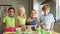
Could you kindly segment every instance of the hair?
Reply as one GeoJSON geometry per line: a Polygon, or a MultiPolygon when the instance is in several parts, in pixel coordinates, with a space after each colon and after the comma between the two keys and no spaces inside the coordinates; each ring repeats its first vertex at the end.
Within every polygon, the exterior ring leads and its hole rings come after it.
{"type": "MultiPolygon", "coordinates": [[[[21,5],[21,7],[20,5],[18,9],[21,8],[23,8],[24,10],[24,12],[25,12],[25,7],[21,5]]],[[[23,17],[26,17],[26,13],[25,13],[23,15],[23,17]]],[[[18,14],[19,16],[19,13],[18,14]]]]}
{"type": "Polygon", "coordinates": [[[31,10],[30,15],[32,11],[35,11],[36,15],[37,13],[37,11],[33,9],[34,10],[31,10]]]}
{"type": "Polygon", "coordinates": [[[11,6],[8,10],[9,13],[10,11],[9,10],[13,9],[15,14],[15,9],[12,7],[11,6]]]}
{"type": "MultiPolygon", "coordinates": [[[[35,11],[36,15],[37,13],[37,11],[33,9],[34,10],[31,10],[30,15],[32,11],[35,11]]],[[[34,18],[37,19],[37,17],[34,18]]],[[[32,18],[32,17],[31,16],[31,18],[32,18]]]]}
{"type": "Polygon", "coordinates": [[[49,9],[50,11],[50,7],[47,3],[47,5],[45,5],[42,7],[42,11],[43,10],[49,9]]]}

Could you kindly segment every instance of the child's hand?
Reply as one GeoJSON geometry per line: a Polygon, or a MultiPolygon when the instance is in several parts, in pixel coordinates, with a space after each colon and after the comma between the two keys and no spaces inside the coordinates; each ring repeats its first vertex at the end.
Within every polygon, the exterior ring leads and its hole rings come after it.
{"type": "Polygon", "coordinates": [[[3,26],[4,29],[7,27],[3,26]]]}
{"type": "Polygon", "coordinates": [[[6,28],[5,23],[2,25],[5,30],[6,28]]]}
{"type": "Polygon", "coordinates": [[[44,30],[48,31],[48,28],[44,28],[44,30]]]}
{"type": "Polygon", "coordinates": [[[53,29],[50,29],[50,31],[53,31],[53,29]]]}
{"type": "Polygon", "coordinates": [[[27,29],[26,32],[30,32],[31,29],[27,29]]]}
{"type": "Polygon", "coordinates": [[[41,28],[41,26],[38,26],[38,28],[41,28]]]}

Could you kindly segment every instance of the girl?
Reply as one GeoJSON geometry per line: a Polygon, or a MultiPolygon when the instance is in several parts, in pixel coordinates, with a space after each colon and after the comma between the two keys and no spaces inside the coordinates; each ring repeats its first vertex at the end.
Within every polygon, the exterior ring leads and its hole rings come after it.
{"type": "Polygon", "coordinates": [[[34,26],[30,28],[35,29],[36,29],[37,25],[38,27],[38,22],[39,22],[37,17],[37,13],[36,10],[32,10],[30,14],[30,16],[27,20],[27,24],[25,25],[34,25],[34,26]]]}
{"type": "Polygon", "coordinates": [[[16,18],[16,26],[19,27],[24,27],[25,26],[26,18],[25,10],[24,6],[20,6],[18,9],[18,14],[16,18]]]}
{"type": "Polygon", "coordinates": [[[15,9],[12,7],[11,6],[8,10],[8,16],[5,16],[3,20],[3,24],[6,31],[14,31],[15,25],[15,19],[14,15],[15,13],[15,9]]]}

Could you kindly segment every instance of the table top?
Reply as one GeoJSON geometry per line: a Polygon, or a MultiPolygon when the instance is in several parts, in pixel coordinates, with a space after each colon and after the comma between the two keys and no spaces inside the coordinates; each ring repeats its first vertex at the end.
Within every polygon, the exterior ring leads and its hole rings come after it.
{"type": "MultiPolygon", "coordinates": [[[[15,34],[15,32],[5,32],[2,34],[15,34]]],[[[52,32],[52,34],[60,34],[57,32],[52,32]]],[[[32,34],[37,34],[37,32],[35,31],[33,31],[32,34]]]]}

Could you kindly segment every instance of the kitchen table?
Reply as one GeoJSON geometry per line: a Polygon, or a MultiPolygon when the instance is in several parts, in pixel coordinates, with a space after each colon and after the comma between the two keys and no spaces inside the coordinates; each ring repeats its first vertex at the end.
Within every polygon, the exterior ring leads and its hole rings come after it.
{"type": "MultiPolygon", "coordinates": [[[[15,32],[5,32],[2,34],[15,34],[15,32]]],[[[32,31],[32,34],[37,34],[37,32],[36,31],[32,31]]],[[[52,32],[52,34],[60,34],[60,33],[56,32],[52,32]]]]}

